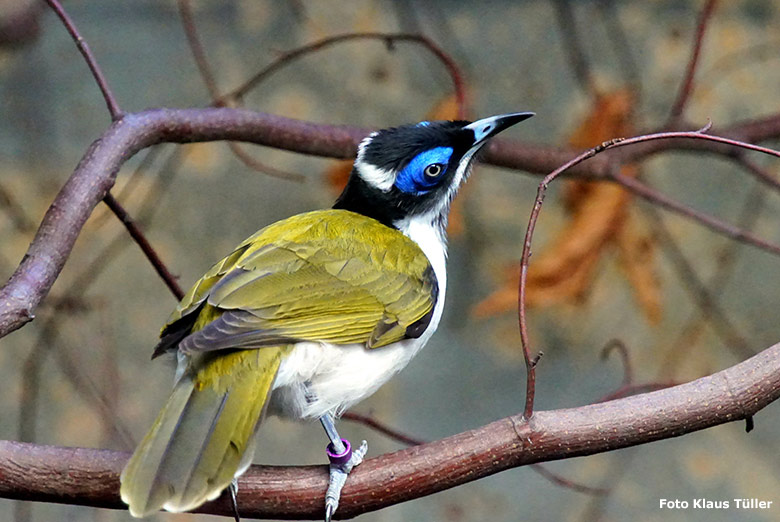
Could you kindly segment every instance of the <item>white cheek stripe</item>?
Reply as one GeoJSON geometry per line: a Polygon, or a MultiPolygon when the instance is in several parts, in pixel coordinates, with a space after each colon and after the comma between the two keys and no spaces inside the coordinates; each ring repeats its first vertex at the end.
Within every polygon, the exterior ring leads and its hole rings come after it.
{"type": "Polygon", "coordinates": [[[457,190],[462,182],[466,176],[467,172],[471,165],[471,160],[474,155],[481,147],[481,146],[474,147],[468,150],[464,155],[459,162],[456,172],[455,178],[452,183],[451,186],[457,190]]]}
{"type": "Polygon", "coordinates": [[[358,147],[358,152],[357,159],[362,160],[366,149],[373,139],[378,133],[378,131],[374,131],[361,141],[358,147]]]}
{"type": "Polygon", "coordinates": [[[381,169],[367,163],[363,162],[359,155],[359,157],[355,162],[355,167],[360,177],[370,185],[384,192],[389,192],[395,181],[395,176],[392,171],[381,169]]]}

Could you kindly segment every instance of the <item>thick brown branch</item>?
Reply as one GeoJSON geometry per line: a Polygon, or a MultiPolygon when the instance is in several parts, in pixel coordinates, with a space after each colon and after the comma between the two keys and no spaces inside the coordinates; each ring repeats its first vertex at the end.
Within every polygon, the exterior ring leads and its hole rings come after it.
{"type": "Polygon", "coordinates": [[[248,141],[301,152],[346,158],[354,154],[357,142],[369,131],[357,129],[312,124],[245,110],[222,109],[159,109],[128,115],[112,124],[102,137],[92,144],[48,210],[24,259],[0,293],[0,338],[33,318],[33,312],[54,283],[66,260],[81,229],[97,203],[105,197],[115,180],[116,174],[123,163],[141,149],[162,142],[177,142],[181,143],[222,139],[248,141]]]}
{"type": "MultiPolygon", "coordinates": [[[[226,108],[201,109],[156,109],[127,115],[112,124],[106,132],[92,144],[48,210],[24,259],[8,282],[0,291],[0,337],[14,331],[33,318],[33,313],[58,276],[82,227],[92,210],[113,185],[116,174],[123,162],[145,147],[162,142],[184,143],[202,141],[227,140],[244,141],[301,153],[345,159],[354,156],[358,143],[371,129],[310,123],[247,110],[226,108]]],[[[674,139],[640,143],[617,156],[607,153],[590,159],[587,165],[578,164],[567,170],[568,174],[607,178],[613,173],[613,160],[630,161],[664,150],[703,150],[729,155],[735,150],[732,145],[692,139],[674,139]]],[[[572,151],[508,141],[495,140],[484,154],[484,161],[489,164],[534,172],[547,172],[568,161],[575,155],[572,151]]],[[[746,122],[722,130],[722,135],[750,142],[780,136],[780,114],[763,119],[746,122]]],[[[749,239],[743,234],[736,234],[739,240],[749,239]]]]}
{"type": "MultiPolygon", "coordinates": [[[[780,396],[780,348],[778,344],[733,367],[692,382],[637,396],[570,409],[536,412],[528,424],[517,415],[437,441],[370,459],[354,470],[344,489],[338,515],[345,518],[434,493],[508,469],[533,463],[593,454],[669,438],[752,416],[780,396]]],[[[118,497],[118,475],[129,454],[104,450],[63,448],[4,441],[0,443],[0,497],[116,508],[124,507],[118,497]]],[[[239,503],[242,516],[264,518],[317,518],[321,516],[327,477],[326,466],[283,467],[253,466],[239,481],[239,503]]],[[[231,514],[229,500],[223,497],[202,507],[202,512],[231,514]]]]}

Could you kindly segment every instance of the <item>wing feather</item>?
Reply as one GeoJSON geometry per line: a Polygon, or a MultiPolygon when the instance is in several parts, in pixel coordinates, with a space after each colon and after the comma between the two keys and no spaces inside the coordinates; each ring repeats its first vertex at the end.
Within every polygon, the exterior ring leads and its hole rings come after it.
{"type": "Polygon", "coordinates": [[[327,210],[298,215],[267,227],[245,241],[232,253],[213,267],[191,289],[174,312],[163,330],[163,337],[168,334],[168,344],[178,341],[178,349],[188,353],[240,348],[256,348],[300,341],[324,341],[336,344],[364,343],[370,348],[380,347],[408,337],[418,337],[428,325],[438,291],[436,278],[428,260],[418,245],[398,231],[365,216],[342,210],[327,210]],[[182,331],[188,324],[192,325],[189,332],[182,331]]]}

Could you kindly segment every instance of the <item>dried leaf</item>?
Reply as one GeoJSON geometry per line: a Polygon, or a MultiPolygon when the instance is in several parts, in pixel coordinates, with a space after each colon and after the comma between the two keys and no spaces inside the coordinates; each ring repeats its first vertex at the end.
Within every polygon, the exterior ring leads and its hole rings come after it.
{"type": "Polygon", "coordinates": [[[352,169],[353,161],[351,160],[343,160],[341,161],[334,161],[329,168],[325,171],[324,176],[325,181],[329,189],[336,195],[340,194],[345,187],[352,169]]]}
{"type": "MultiPolygon", "coordinates": [[[[661,315],[661,300],[659,283],[655,273],[652,238],[642,234],[629,217],[628,208],[632,197],[624,190],[613,183],[570,180],[565,186],[564,202],[571,215],[570,221],[546,249],[535,257],[529,268],[525,302],[530,306],[555,304],[565,302],[577,304],[586,298],[602,253],[613,243],[619,247],[621,265],[634,290],[641,309],[651,323],[657,323],[661,315]]],[[[570,138],[570,145],[580,148],[591,147],[612,138],[632,134],[631,118],[634,101],[633,93],[628,90],[620,90],[597,98],[591,112],[570,138]]],[[[501,288],[476,305],[472,312],[475,317],[484,317],[516,309],[519,277],[515,268],[511,276],[505,277],[501,288]]],[[[623,166],[622,175],[635,177],[639,172],[634,165],[623,166]]]]}
{"type": "Polygon", "coordinates": [[[654,239],[650,233],[642,231],[638,225],[636,217],[632,214],[628,218],[626,225],[620,228],[616,239],[619,253],[619,263],[634,290],[635,296],[645,315],[651,324],[658,324],[662,316],[662,297],[659,279],[656,270],[655,262],[656,244],[654,239]]]}

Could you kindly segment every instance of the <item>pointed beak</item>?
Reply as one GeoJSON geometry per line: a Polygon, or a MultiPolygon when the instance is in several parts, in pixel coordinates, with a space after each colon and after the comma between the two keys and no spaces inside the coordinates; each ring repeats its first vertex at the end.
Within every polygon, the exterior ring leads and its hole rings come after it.
{"type": "Polygon", "coordinates": [[[493,116],[478,120],[464,127],[474,132],[474,140],[472,148],[478,148],[486,142],[490,138],[510,127],[535,115],[533,112],[519,112],[493,116]]]}

